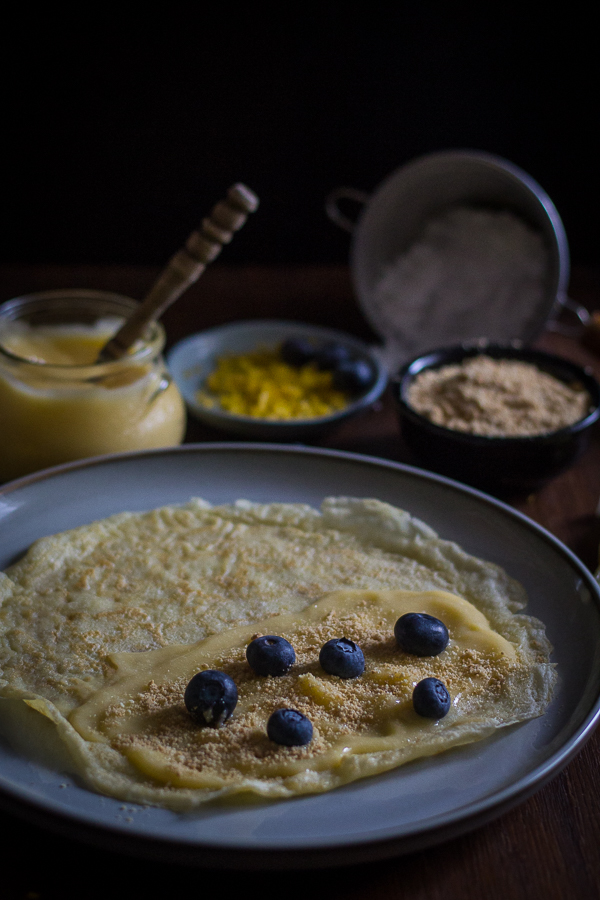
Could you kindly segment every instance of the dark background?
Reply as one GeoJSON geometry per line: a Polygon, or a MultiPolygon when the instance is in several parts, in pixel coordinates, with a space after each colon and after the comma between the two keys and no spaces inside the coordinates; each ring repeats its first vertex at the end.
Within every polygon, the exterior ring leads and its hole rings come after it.
{"type": "Polygon", "coordinates": [[[396,167],[420,154],[447,148],[471,148],[497,153],[522,167],[546,189],[564,220],[574,264],[598,263],[598,155],[597,53],[592,14],[574,17],[568,8],[536,15],[524,3],[511,12],[496,4],[487,12],[473,3],[356,3],[263,7],[257,3],[174,9],[155,17],[140,6],[140,21],[101,16],[88,7],[57,21],[58,10],[43,14],[30,8],[4,29],[2,85],[4,233],[0,263],[123,263],[163,265],[234,181],[243,181],[261,197],[261,207],[216,263],[334,263],[347,261],[350,237],[330,222],[324,212],[325,195],[335,186],[350,185],[370,191],[396,167]]]}

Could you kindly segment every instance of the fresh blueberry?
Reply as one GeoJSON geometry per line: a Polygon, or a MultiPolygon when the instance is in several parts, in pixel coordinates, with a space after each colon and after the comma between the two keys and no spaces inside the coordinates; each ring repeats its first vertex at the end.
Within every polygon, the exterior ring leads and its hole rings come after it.
{"type": "Polygon", "coordinates": [[[447,647],[449,640],[448,630],[443,622],[433,616],[423,613],[407,613],[399,618],[394,627],[395,638],[400,649],[409,654],[417,656],[435,656],[441,653],[447,647]]]}
{"type": "Polygon", "coordinates": [[[270,717],[267,724],[267,734],[270,740],[285,746],[302,746],[311,742],[313,734],[313,727],[311,721],[299,711],[288,708],[282,708],[275,711],[270,717]]]}
{"type": "Polygon", "coordinates": [[[348,361],[351,357],[349,349],[344,345],[336,341],[328,341],[321,346],[317,352],[315,358],[318,368],[325,370],[335,370],[344,362],[348,361]]]}
{"type": "Polygon", "coordinates": [[[247,646],[246,657],[250,666],[256,674],[263,676],[283,676],[294,663],[296,658],[292,645],[283,637],[272,635],[264,635],[255,639],[247,646]]]}
{"type": "Polygon", "coordinates": [[[291,337],[282,342],[280,353],[283,361],[295,367],[300,367],[313,360],[315,356],[315,348],[308,340],[301,337],[291,337]]]}
{"type": "Polygon", "coordinates": [[[185,690],[184,699],[186,708],[196,723],[202,726],[207,725],[216,728],[224,724],[233,712],[237,703],[238,695],[236,686],[232,678],[222,671],[216,670],[203,670],[192,677],[185,690]]]}
{"type": "Polygon", "coordinates": [[[359,646],[351,640],[346,638],[328,640],[321,649],[319,659],[322,668],[329,674],[335,675],[341,678],[356,678],[363,673],[365,666],[364,655],[359,646]]]}
{"type": "Polygon", "coordinates": [[[429,677],[418,682],[413,691],[412,699],[415,712],[420,716],[433,719],[441,719],[448,713],[451,703],[449,692],[443,682],[433,677],[429,677]]]}
{"type": "Polygon", "coordinates": [[[371,366],[363,359],[350,360],[341,361],[333,371],[332,378],[333,386],[337,389],[355,394],[364,390],[370,386],[373,380],[373,374],[371,366]]]}

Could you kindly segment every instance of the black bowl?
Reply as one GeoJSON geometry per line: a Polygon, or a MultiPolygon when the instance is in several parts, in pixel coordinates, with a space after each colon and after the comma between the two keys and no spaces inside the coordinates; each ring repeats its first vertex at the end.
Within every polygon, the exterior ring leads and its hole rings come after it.
{"type": "Polygon", "coordinates": [[[600,417],[600,385],[588,371],[559,356],[523,347],[479,343],[475,345],[462,345],[433,350],[406,363],[392,383],[392,388],[397,405],[402,435],[417,464],[483,490],[507,495],[535,490],[571,466],[586,448],[592,428],[600,417]],[[483,353],[495,359],[512,359],[530,363],[568,384],[581,383],[591,396],[590,410],[586,416],[570,426],[545,434],[521,437],[489,437],[470,434],[434,424],[409,405],[406,400],[407,391],[414,378],[425,369],[437,369],[483,353]]]}

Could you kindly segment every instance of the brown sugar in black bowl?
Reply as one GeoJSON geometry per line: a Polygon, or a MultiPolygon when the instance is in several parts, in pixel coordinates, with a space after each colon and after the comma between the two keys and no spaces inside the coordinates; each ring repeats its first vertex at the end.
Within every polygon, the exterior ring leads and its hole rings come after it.
{"type": "Polygon", "coordinates": [[[392,383],[403,438],[416,464],[481,489],[505,495],[528,492],[540,487],[572,465],[587,447],[593,427],[600,417],[600,386],[592,374],[574,363],[555,355],[523,347],[479,343],[470,346],[461,345],[433,350],[406,363],[392,383]],[[493,360],[512,360],[530,364],[566,385],[585,389],[590,398],[581,418],[571,424],[542,433],[520,436],[507,436],[476,434],[435,423],[408,403],[409,389],[419,374],[463,362],[478,356],[489,357],[493,360]]]}

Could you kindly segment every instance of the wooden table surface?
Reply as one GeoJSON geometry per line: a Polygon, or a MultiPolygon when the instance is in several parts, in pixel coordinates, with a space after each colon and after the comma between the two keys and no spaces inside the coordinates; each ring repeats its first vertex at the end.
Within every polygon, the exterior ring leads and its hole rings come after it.
{"type": "MultiPolygon", "coordinates": [[[[600,897],[600,738],[596,731],[578,755],[550,783],[511,811],[463,836],[408,855],[343,867],[267,873],[193,867],[134,858],[51,833],[7,812],[0,812],[3,859],[0,875],[0,900],[94,900],[98,898],[187,897],[210,889],[243,896],[255,883],[259,892],[275,891],[290,900],[311,895],[338,900],[400,900],[474,900],[600,897]]],[[[349,273],[344,266],[281,267],[229,267],[216,263],[164,316],[169,346],[186,335],[215,325],[246,318],[287,318],[340,328],[368,340],[374,338],[353,297],[349,273]]],[[[573,468],[530,496],[508,498],[508,502],[556,535],[592,570],[596,567],[600,537],[600,435],[597,430],[586,453],[573,468]]],[[[0,266],[0,302],[32,291],[72,287],[112,290],[141,299],[158,272],[152,268],[125,266],[12,266],[0,266]]],[[[403,444],[390,397],[386,394],[381,402],[361,416],[343,424],[316,445],[371,455],[402,462],[413,462],[403,444]]],[[[536,344],[592,368],[600,378],[600,358],[575,337],[547,330],[536,344]]],[[[574,269],[569,295],[590,310],[600,309],[600,270],[574,269]]],[[[190,420],[185,441],[201,442],[232,439],[190,420]]]]}

